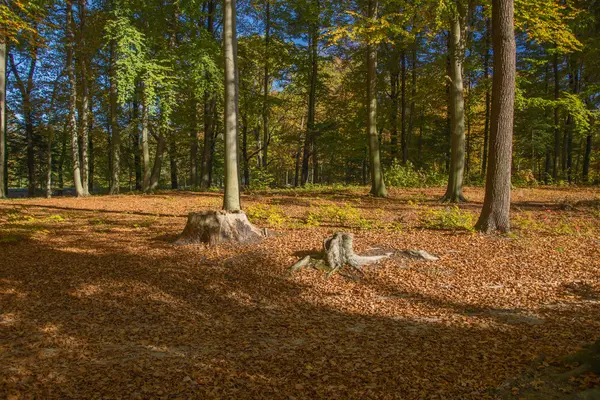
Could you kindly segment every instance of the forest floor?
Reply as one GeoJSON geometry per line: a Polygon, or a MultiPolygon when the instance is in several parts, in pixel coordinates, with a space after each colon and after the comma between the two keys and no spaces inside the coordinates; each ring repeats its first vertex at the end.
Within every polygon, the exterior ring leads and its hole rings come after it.
{"type": "Polygon", "coordinates": [[[483,189],[470,187],[464,191],[470,202],[454,208],[438,203],[442,188],[391,190],[389,200],[366,197],[366,189],[323,188],[310,191],[281,190],[246,194],[241,198],[252,221],[279,233],[254,246],[207,248],[201,245],[176,246],[171,243],[183,229],[188,211],[220,208],[222,196],[216,193],[174,192],[84,198],[24,199],[0,201],[0,397],[53,399],[82,398],[304,398],[451,399],[518,398],[595,398],[600,381],[591,369],[564,376],[582,362],[563,357],[600,338],[600,190],[596,188],[548,188],[514,189],[512,210],[513,234],[486,236],[469,230],[481,207],[483,189]],[[291,273],[287,269],[305,253],[320,250],[324,238],[337,231],[354,232],[356,251],[423,249],[440,257],[440,261],[418,261],[396,257],[369,268],[357,280],[309,269],[291,273]]]}

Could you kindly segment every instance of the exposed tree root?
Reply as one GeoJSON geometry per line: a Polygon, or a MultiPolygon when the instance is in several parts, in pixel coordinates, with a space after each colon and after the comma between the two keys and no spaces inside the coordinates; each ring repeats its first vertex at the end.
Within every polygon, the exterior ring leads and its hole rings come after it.
{"type": "MultiPolygon", "coordinates": [[[[323,245],[323,250],[322,254],[316,255],[309,255],[304,257],[290,267],[290,271],[296,271],[310,266],[316,269],[327,272],[328,276],[340,271],[346,265],[356,272],[362,273],[362,267],[368,265],[376,263],[383,259],[389,258],[394,253],[387,253],[383,255],[371,256],[365,256],[357,255],[353,249],[353,237],[351,233],[339,232],[330,237],[325,239],[323,245]]],[[[340,274],[352,279],[355,279],[342,273],[340,274]]]]}

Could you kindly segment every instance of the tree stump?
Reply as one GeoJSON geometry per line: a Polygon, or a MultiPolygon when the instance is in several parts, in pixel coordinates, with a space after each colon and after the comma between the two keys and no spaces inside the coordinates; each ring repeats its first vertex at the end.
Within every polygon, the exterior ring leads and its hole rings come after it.
{"type": "Polygon", "coordinates": [[[190,213],[184,230],[177,240],[175,244],[184,244],[205,243],[212,246],[224,243],[246,244],[260,242],[265,236],[264,232],[252,225],[243,211],[232,212],[220,211],[203,211],[190,213]]]}
{"type": "Polygon", "coordinates": [[[326,271],[331,274],[348,265],[354,269],[360,271],[361,267],[378,262],[383,259],[390,257],[393,253],[388,253],[384,255],[368,256],[357,255],[353,249],[353,238],[352,234],[344,232],[338,232],[331,237],[324,240],[323,245],[323,254],[316,256],[306,256],[293,265],[290,270],[295,271],[307,266],[312,262],[315,262],[315,267],[326,271]]]}

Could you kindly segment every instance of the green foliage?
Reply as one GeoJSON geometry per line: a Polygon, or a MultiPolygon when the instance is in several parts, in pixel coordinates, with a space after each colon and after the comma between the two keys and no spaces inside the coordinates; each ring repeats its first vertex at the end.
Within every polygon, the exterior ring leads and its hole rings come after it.
{"type": "Polygon", "coordinates": [[[319,226],[325,223],[337,226],[351,227],[361,229],[369,229],[373,226],[373,222],[370,221],[362,216],[360,210],[357,209],[345,203],[341,206],[336,204],[322,204],[317,207],[310,210],[307,215],[305,221],[307,226],[319,226]]]}
{"type": "Polygon", "coordinates": [[[403,166],[399,161],[394,160],[391,166],[385,170],[384,177],[387,185],[391,187],[421,187],[440,186],[445,184],[448,179],[445,175],[433,170],[425,171],[417,170],[410,162],[403,166]]]}
{"type": "Polygon", "coordinates": [[[256,168],[251,170],[251,176],[249,188],[252,190],[263,190],[273,186],[275,180],[275,176],[270,172],[262,168],[256,168]]]}
{"type": "Polygon", "coordinates": [[[264,204],[258,204],[256,205],[250,206],[245,209],[246,214],[251,221],[258,221],[263,222],[267,224],[272,227],[281,228],[289,219],[285,214],[281,208],[277,206],[264,204]]]}
{"type": "Polygon", "coordinates": [[[461,210],[457,205],[450,207],[446,207],[440,210],[430,209],[423,210],[419,212],[419,218],[422,225],[427,228],[431,229],[454,230],[465,230],[470,232],[474,231],[475,218],[473,214],[467,211],[461,210]]]}

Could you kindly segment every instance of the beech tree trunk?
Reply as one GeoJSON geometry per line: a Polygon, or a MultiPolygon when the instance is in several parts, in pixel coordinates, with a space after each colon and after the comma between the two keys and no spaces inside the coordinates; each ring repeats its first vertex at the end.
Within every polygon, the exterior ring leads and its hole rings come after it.
{"type": "Polygon", "coordinates": [[[7,152],[6,141],[6,125],[5,121],[6,117],[6,82],[7,50],[6,38],[2,37],[0,40],[0,199],[7,198],[8,194],[6,189],[7,183],[5,180],[5,173],[7,152]]]}
{"type": "Polygon", "coordinates": [[[74,24],[72,12],[73,0],[67,0],[66,21],[66,34],[67,38],[66,59],[66,66],[70,88],[68,104],[69,111],[68,120],[68,131],[71,137],[72,153],[72,163],[74,187],[76,196],[80,197],[85,195],[82,184],[79,154],[79,144],[76,115],[77,95],[77,89],[75,73],[74,58],[75,35],[74,34],[74,24]]]}
{"type": "Polygon", "coordinates": [[[225,181],[223,209],[230,212],[241,210],[238,165],[238,93],[237,88],[238,84],[237,71],[236,16],[236,0],[224,0],[223,35],[224,69],[224,88],[225,92],[224,101],[224,126],[225,148],[224,177],[225,181]]]}
{"type": "Polygon", "coordinates": [[[271,23],[270,12],[270,0],[265,0],[266,5],[265,16],[265,58],[264,63],[263,102],[262,114],[263,126],[263,147],[262,151],[263,155],[262,160],[262,167],[266,168],[268,164],[268,148],[270,140],[269,125],[269,89],[270,85],[269,66],[269,56],[270,34],[271,23]]]}
{"type": "MultiPolygon", "coordinates": [[[[204,136],[200,172],[200,189],[205,190],[209,188],[211,184],[213,159],[214,124],[215,126],[214,112],[216,108],[216,98],[207,90],[204,94],[204,136]]],[[[214,19],[215,5],[214,0],[208,1],[207,32],[212,36],[214,35],[214,19]]]]}
{"type": "MultiPolygon", "coordinates": [[[[25,122],[25,129],[27,144],[27,158],[28,180],[28,196],[32,198],[35,194],[35,170],[34,147],[34,138],[33,111],[31,99],[31,95],[34,83],[33,79],[37,64],[37,54],[38,48],[34,47],[31,55],[29,69],[24,81],[21,77],[15,63],[13,55],[9,54],[10,65],[12,73],[16,81],[17,86],[21,94],[23,107],[23,115],[25,122]]],[[[7,176],[7,171],[5,171],[5,180],[7,176]]],[[[5,160],[5,168],[6,166],[6,158],[5,160]]],[[[5,123],[6,130],[6,120],[5,123]]]]}
{"type": "Polygon", "coordinates": [[[303,186],[308,182],[309,174],[309,163],[311,156],[314,156],[315,137],[316,133],[315,129],[316,97],[316,91],[318,72],[318,56],[319,20],[319,0],[312,0],[316,7],[316,15],[313,15],[314,20],[311,28],[309,49],[310,49],[311,68],[309,89],[308,110],[308,114],[303,152],[301,172],[301,185],[303,186]]]}
{"type": "Polygon", "coordinates": [[[512,145],[514,113],[516,63],[516,47],[514,33],[514,0],[493,0],[492,7],[492,36],[494,55],[494,73],[492,91],[492,105],[490,147],[490,157],[486,183],[484,205],[479,219],[476,225],[477,229],[487,233],[495,231],[506,232],[510,231],[510,221],[509,217],[510,209],[511,179],[512,145]]]}
{"type": "Polygon", "coordinates": [[[194,94],[191,103],[191,117],[192,121],[190,135],[190,184],[193,189],[198,188],[198,163],[197,165],[198,157],[198,102],[194,94]]]}
{"type": "Polygon", "coordinates": [[[87,60],[87,54],[84,53],[87,48],[85,38],[87,34],[86,29],[86,0],[79,0],[80,22],[80,39],[79,43],[81,47],[80,55],[81,81],[81,107],[82,113],[80,117],[81,141],[81,183],[84,196],[89,196],[89,151],[88,147],[89,143],[89,131],[88,126],[89,120],[88,113],[90,112],[89,101],[89,82],[87,60]]]}
{"type": "MultiPolygon", "coordinates": [[[[373,196],[380,197],[386,197],[387,193],[384,181],[380,157],[380,153],[378,133],[376,124],[377,120],[377,51],[376,44],[369,41],[366,48],[367,56],[367,100],[368,122],[367,132],[368,134],[369,152],[371,175],[371,188],[370,192],[373,196]]],[[[369,0],[368,7],[368,18],[374,21],[377,17],[377,8],[378,10],[377,0],[369,0]]]]}
{"type": "MultiPolygon", "coordinates": [[[[406,68],[406,54],[404,50],[402,50],[401,55],[401,118],[401,139],[402,161],[403,164],[406,164],[408,160],[407,131],[406,133],[406,68]]],[[[375,69],[375,75],[376,73],[376,67],[375,69]]]]}
{"type": "Polygon", "coordinates": [[[115,45],[113,40],[109,45],[110,52],[109,81],[110,124],[111,128],[111,171],[109,193],[112,195],[119,194],[120,188],[120,147],[121,143],[120,132],[118,121],[118,99],[115,62],[116,62],[115,45]]]}
{"type": "Polygon", "coordinates": [[[465,7],[461,1],[457,1],[457,10],[451,19],[451,25],[449,43],[450,69],[450,98],[449,111],[450,115],[451,153],[449,175],[447,190],[443,198],[444,201],[453,202],[457,202],[464,201],[463,190],[463,178],[465,163],[465,119],[463,77],[464,46],[465,38],[464,30],[465,20],[465,7]]]}
{"type": "MultiPolygon", "coordinates": [[[[559,175],[559,161],[561,154],[561,141],[559,125],[559,110],[558,106],[554,106],[554,150],[552,167],[552,177],[555,183],[557,182],[559,175]]],[[[560,80],[558,64],[558,55],[555,51],[553,58],[554,86],[554,100],[558,100],[560,93],[560,80]]]]}
{"type": "Polygon", "coordinates": [[[156,152],[150,180],[150,191],[157,189],[160,181],[160,177],[162,169],[162,164],[167,143],[167,142],[162,132],[158,134],[157,142],[158,140],[156,152]]]}
{"type": "Polygon", "coordinates": [[[490,114],[490,105],[491,101],[490,90],[488,82],[490,76],[489,71],[490,51],[489,53],[491,30],[491,22],[489,18],[486,18],[485,41],[483,71],[486,83],[485,102],[485,112],[484,131],[481,172],[482,176],[486,176],[488,153],[489,130],[490,114]]]}
{"type": "MultiPolygon", "coordinates": [[[[152,173],[150,167],[150,159],[148,137],[149,114],[144,85],[142,83],[142,115],[141,119],[142,127],[141,148],[142,156],[142,191],[147,194],[151,189],[151,177],[152,173]]],[[[158,154],[160,149],[156,149],[158,154]]]]}

